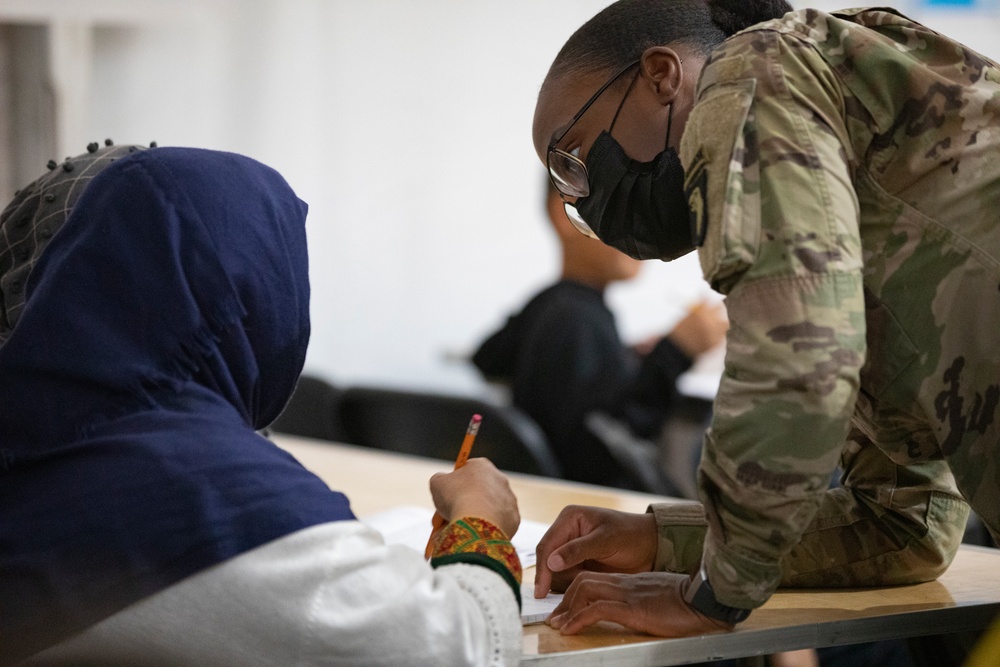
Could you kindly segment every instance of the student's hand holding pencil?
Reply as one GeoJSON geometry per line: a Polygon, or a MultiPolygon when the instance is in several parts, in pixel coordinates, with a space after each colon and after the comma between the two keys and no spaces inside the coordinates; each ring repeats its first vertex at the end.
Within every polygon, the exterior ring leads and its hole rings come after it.
{"type": "Polygon", "coordinates": [[[487,520],[502,530],[510,539],[519,526],[519,515],[516,502],[505,477],[487,459],[475,459],[469,472],[459,474],[469,461],[469,457],[482,420],[481,415],[475,414],[471,419],[457,456],[453,472],[449,474],[439,473],[431,477],[431,492],[437,510],[432,519],[432,531],[425,550],[425,558],[431,558],[435,536],[451,521],[465,517],[474,517],[487,520]]]}
{"type": "Polygon", "coordinates": [[[469,459],[464,467],[449,473],[439,473],[431,476],[430,487],[433,500],[439,514],[448,522],[466,517],[476,517],[490,522],[499,528],[510,538],[516,533],[520,523],[520,518],[516,498],[510,488],[506,476],[495,467],[487,458],[469,459]]]}
{"type": "MultiPolygon", "coordinates": [[[[468,460],[473,445],[481,424],[481,415],[475,413],[472,417],[468,426],[454,465],[455,470],[462,468],[468,460]]],[[[432,518],[432,531],[425,549],[425,559],[431,557],[435,537],[448,523],[440,513],[436,511],[432,518]]]]}

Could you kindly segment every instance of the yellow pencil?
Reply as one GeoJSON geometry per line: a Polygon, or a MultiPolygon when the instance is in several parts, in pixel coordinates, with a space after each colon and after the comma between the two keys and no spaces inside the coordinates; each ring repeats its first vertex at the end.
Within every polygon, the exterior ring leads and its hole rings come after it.
{"type": "MultiPolygon", "coordinates": [[[[468,459],[474,442],[479,429],[482,418],[479,414],[475,414],[470,421],[456,460],[454,468],[456,470],[464,466],[468,459]]],[[[447,521],[439,513],[435,512],[432,521],[432,532],[425,550],[425,558],[430,558],[433,546],[433,540],[438,531],[446,525],[447,521]]]]}

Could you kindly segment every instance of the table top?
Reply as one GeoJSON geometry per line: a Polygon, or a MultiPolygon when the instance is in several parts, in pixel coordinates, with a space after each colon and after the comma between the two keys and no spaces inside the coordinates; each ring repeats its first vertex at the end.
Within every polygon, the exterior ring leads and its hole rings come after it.
{"type": "MultiPolygon", "coordinates": [[[[350,445],[345,445],[276,434],[273,440],[295,456],[304,466],[322,479],[333,489],[343,492],[349,497],[354,514],[361,517],[404,505],[412,505],[433,508],[429,487],[429,479],[434,473],[451,471],[453,464],[446,462],[350,445]]],[[[659,496],[604,487],[511,473],[509,477],[511,486],[518,499],[520,513],[523,518],[548,523],[553,522],[564,506],[571,504],[595,505],[627,511],[644,512],[650,502],[665,500],[659,496]]]]}
{"type": "MultiPolygon", "coordinates": [[[[948,571],[936,581],[909,586],[848,589],[781,589],[733,632],[675,639],[663,639],[632,632],[611,623],[600,624],[574,636],[564,636],[542,624],[524,628],[524,663],[552,665],[667,665],[768,654],[780,651],[985,628],[1000,612],[1000,550],[963,546],[948,571]]],[[[359,517],[403,505],[432,506],[427,481],[433,473],[451,469],[448,463],[357,447],[279,436],[274,440],[333,488],[346,493],[359,517]]],[[[523,518],[551,523],[566,504],[584,504],[642,513],[650,502],[670,500],[652,495],[536,477],[511,474],[510,478],[523,518]]]]}

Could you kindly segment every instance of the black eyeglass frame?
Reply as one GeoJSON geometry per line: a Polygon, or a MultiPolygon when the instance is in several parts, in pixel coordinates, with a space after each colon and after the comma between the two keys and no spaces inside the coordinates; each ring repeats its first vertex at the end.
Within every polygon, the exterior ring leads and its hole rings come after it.
{"type": "MultiPolygon", "coordinates": [[[[555,146],[559,143],[585,113],[602,94],[627,72],[641,63],[640,59],[628,64],[616,73],[596,91],[572,118],[569,123],[552,138],[549,144],[546,155],[546,167],[552,184],[562,197],[585,197],[589,195],[589,180],[586,165],[576,156],[555,146]],[[560,181],[566,183],[565,179],[555,176],[552,167],[552,157],[553,153],[581,169],[587,186],[586,190],[580,188],[570,192],[560,187],[560,181]]],[[[611,124],[612,130],[626,96],[634,84],[634,79],[617,109],[611,124]]]]}

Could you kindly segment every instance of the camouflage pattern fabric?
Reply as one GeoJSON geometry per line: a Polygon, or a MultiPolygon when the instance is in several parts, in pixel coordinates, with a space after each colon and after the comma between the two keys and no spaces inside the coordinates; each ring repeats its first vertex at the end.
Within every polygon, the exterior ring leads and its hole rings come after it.
{"type": "Polygon", "coordinates": [[[995,535],[1000,534],[1000,423],[1000,95],[1000,69],[986,58],[890,10],[873,8],[828,14],[806,9],[754,27],[727,40],[713,52],[700,78],[698,102],[686,127],[681,149],[694,224],[704,240],[698,254],[706,279],[726,296],[731,325],[725,368],[698,475],[704,515],[684,507],[685,521],[668,506],[654,507],[660,529],[660,568],[691,572],[703,557],[719,600],[745,609],[763,604],[778,585],[839,586],[894,584],[934,579],[949,565],[959,544],[970,504],[995,535]],[[828,490],[828,478],[838,463],[844,468],[843,488],[828,490]]]}

